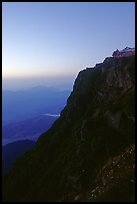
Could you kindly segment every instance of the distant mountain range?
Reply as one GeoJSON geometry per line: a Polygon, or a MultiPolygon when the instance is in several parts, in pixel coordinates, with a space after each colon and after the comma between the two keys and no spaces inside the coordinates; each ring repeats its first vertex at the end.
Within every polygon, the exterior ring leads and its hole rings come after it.
{"type": "Polygon", "coordinates": [[[43,114],[36,117],[29,119],[27,119],[23,121],[16,123],[15,122],[4,126],[2,128],[2,141],[3,145],[10,143],[14,141],[22,140],[26,139],[30,139],[31,140],[36,141],[37,139],[40,135],[41,134],[49,129],[54,122],[59,116],[60,115],[48,114],[43,114]]]}

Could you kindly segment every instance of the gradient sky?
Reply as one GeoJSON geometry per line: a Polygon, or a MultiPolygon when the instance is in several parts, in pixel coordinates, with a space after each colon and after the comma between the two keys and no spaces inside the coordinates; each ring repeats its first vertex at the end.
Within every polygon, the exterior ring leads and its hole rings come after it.
{"type": "Polygon", "coordinates": [[[111,56],[113,51],[117,49],[122,49],[127,46],[131,47],[135,46],[135,2],[96,2],[98,3],[90,2],[71,2],[60,2],[56,3],[40,2],[27,2],[21,3],[11,2],[4,2],[2,5],[2,66],[3,88],[6,87],[7,80],[18,80],[18,84],[20,80],[25,84],[25,80],[34,82],[30,84],[41,85],[45,82],[45,78],[48,86],[49,79],[53,79],[66,80],[74,79],[77,75],[79,71],[87,67],[93,67],[95,64],[103,61],[105,57],[111,56]]]}

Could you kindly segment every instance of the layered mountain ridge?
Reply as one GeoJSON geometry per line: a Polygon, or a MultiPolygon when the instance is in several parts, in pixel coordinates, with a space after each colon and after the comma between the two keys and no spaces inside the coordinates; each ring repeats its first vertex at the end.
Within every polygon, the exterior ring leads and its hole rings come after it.
{"type": "Polygon", "coordinates": [[[41,135],[34,147],[15,163],[13,170],[9,175],[3,178],[3,201],[80,201],[134,201],[134,143],[135,101],[134,97],[135,93],[135,56],[128,56],[130,57],[112,58],[114,57],[106,58],[103,63],[98,64],[93,68],[88,68],[80,72],[75,81],[70,97],[68,98],[66,107],[62,111],[60,116],[48,131],[41,135]],[[130,168],[126,171],[121,172],[121,168],[125,165],[130,168]],[[114,162],[117,165],[110,165],[114,162]],[[126,155],[124,160],[122,155],[126,155]],[[116,167],[118,164],[120,168],[116,167]]]}

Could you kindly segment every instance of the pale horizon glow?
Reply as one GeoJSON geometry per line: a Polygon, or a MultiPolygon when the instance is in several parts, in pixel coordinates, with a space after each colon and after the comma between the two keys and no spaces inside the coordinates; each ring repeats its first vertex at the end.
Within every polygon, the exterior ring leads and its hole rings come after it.
{"type": "MultiPolygon", "coordinates": [[[[96,63],[100,63],[107,57],[111,56],[114,50],[118,49],[120,50],[126,47],[135,47],[135,2],[57,2],[2,2],[2,80],[22,79],[22,85],[26,87],[25,80],[23,85],[23,79],[33,80],[33,84],[40,85],[40,78],[51,79],[59,78],[62,80],[68,76],[70,84],[79,73],[79,72],[87,67],[94,67],[96,63]]],[[[11,81],[7,86],[5,87],[12,87],[11,81]]],[[[32,83],[28,83],[28,86],[32,86],[32,83]]],[[[5,81],[3,87],[4,88],[7,81],[5,81]]],[[[22,87],[20,83],[18,87],[22,87]]]]}
{"type": "Polygon", "coordinates": [[[30,79],[35,78],[45,78],[47,77],[52,78],[64,76],[64,77],[67,76],[73,76],[73,75],[77,73],[75,72],[71,72],[68,70],[63,71],[65,72],[59,72],[61,73],[57,72],[58,73],[50,72],[48,73],[47,71],[47,73],[43,71],[44,72],[40,71],[37,73],[32,73],[28,71],[27,73],[22,71],[11,73],[13,72],[9,73],[6,73],[6,75],[3,71],[2,75],[3,79],[14,79],[21,78],[19,79],[27,78],[25,79],[32,78],[30,79]]]}

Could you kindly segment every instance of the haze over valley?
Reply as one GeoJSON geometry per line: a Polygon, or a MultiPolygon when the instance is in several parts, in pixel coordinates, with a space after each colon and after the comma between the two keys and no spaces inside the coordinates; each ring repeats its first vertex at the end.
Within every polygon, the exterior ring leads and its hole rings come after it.
{"type": "Polygon", "coordinates": [[[64,90],[57,87],[56,88],[50,87],[39,86],[28,89],[19,91],[2,91],[2,127],[3,125],[2,132],[2,140],[4,144],[18,140],[25,139],[29,139],[36,140],[40,134],[48,129],[59,116],[60,113],[64,106],[66,105],[67,99],[71,91],[72,90],[64,90]]]}

